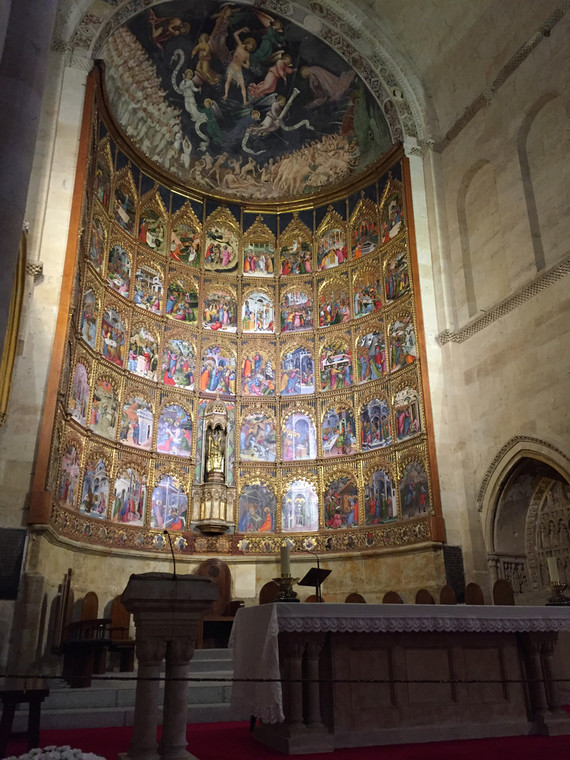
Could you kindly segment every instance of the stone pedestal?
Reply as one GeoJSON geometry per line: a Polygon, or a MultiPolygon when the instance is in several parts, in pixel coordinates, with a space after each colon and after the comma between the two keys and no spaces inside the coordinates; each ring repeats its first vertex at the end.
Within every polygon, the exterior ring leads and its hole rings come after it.
{"type": "Polygon", "coordinates": [[[132,575],[122,596],[122,601],[127,610],[133,614],[136,631],[136,653],[138,660],[138,676],[132,741],[126,758],[132,760],[196,760],[186,749],[187,697],[187,680],[188,665],[194,653],[198,627],[202,614],[218,596],[218,586],[210,579],[196,575],[175,576],[165,573],[147,573],[138,575],[132,575]],[[161,664],[166,657],[163,717],[163,731],[160,746],[157,746],[156,735],[159,716],[159,695],[161,664]]]}

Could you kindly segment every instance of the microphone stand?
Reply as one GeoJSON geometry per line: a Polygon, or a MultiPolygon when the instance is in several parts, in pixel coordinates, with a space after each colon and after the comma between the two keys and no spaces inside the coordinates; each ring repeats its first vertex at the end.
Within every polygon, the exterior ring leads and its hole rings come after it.
{"type": "Polygon", "coordinates": [[[173,580],[177,580],[176,567],[175,554],[174,554],[172,542],[170,534],[168,530],[164,529],[162,534],[167,536],[170,548],[173,564],[173,580]]]}

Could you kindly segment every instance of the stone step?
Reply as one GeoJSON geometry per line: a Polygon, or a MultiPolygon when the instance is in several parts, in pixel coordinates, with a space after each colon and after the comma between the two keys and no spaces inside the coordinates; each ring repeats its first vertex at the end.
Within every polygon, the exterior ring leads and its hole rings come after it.
{"type": "MultiPolygon", "coordinates": [[[[136,673],[107,673],[103,676],[94,676],[91,688],[73,689],[61,679],[53,679],[49,681],[50,693],[42,706],[41,729],[89,728],[124,726],[132,726],[136,691],[136,673]]],[[[249,719],[248,715],[235,714],[230,708],[233,666],[231,651],[226,649],[207,649],[196,651],[190,663],[188,689],[188,719],[189,723],[206,722],[221,722],[249,719]]],[[[15,714],[14,731],[23,730],[27,723],[27,707],[23,706],[15,714]]],[[[163,683],[161,683],[159,701],[160,706],[163,700],[163,683]]]]}
{"type": "MultiPolygon", "coordinates": [[[[78,728],[100,728],[126,726],[133,726],[134,707],[99,708],[83,709],[69,709],[42,711],[41,720],[41,730],[66,730],[78,728]]],[[[188,705],[188,724],[241,721],[248,720],[250,716],[238,711],[233,711],[229,704],[205,704],[188,705]]],[[[25,731],[27,724],[27,712],[17,711],[14,720],[13,731],[25,731]]],[[[162,713],[159,711],[159,723],[162,723],[162,713]]]]}

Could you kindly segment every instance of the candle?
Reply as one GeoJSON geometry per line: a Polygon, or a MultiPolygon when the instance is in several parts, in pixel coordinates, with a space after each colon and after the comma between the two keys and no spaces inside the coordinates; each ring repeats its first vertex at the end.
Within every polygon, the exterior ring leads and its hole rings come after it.
{"type": "Polygon", "coordinates": [[[551,583],[560,583],[560,578],[557,563],[556,557],[547,557],[547,563],[550,580],[551,583]]]}
{"type": "Polygon", "coordinates": [[[280,552],[281,576],[290,576],[290,558],[288,545],[286,543],[282,543],[280,548],[280,552]]]}

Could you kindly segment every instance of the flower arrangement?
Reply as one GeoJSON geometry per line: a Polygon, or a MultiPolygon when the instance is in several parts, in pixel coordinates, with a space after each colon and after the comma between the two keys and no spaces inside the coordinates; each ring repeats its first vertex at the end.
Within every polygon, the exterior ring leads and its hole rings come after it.
{"type": "Polygon", "coordinates": [[[44,748],[35,748],[18,757],[14,756],[4,759],[7,760],[106,760],[92,753],[85,753],[78,749],[73,749],[68,745],[58,747],[53,744],[44,748]]]}

